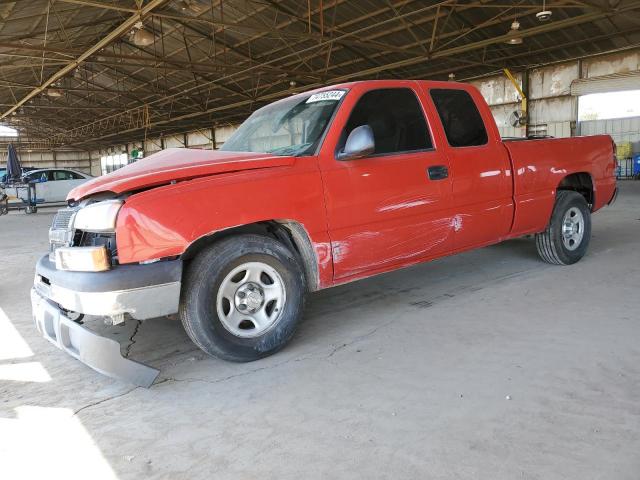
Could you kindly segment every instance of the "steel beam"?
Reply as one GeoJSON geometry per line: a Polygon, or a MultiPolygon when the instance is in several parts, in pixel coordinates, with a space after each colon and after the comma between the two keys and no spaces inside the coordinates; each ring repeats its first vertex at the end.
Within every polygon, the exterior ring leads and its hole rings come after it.
{"type": "Polygon", "coordinates": [[[100,2],[88,0],[58,0],[59,2],[72,4],[93,7],[98,8],[118,11],[132,13],[138,13],[138,9],[134,8],[124,7],[114,4],[108,4],[100,2]]]}

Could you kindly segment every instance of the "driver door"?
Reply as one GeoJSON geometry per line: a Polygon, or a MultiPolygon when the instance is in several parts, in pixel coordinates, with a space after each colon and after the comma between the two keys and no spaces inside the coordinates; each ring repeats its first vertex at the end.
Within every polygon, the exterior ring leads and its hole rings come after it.
{"type": "Polygon", "coordinates": [[[390,84],[389,88],[367,88],[363,85],[357,85],[350,91],[331,128],[333,135],[323,146],[320,159],[334,267],[334,280],[341,282],[411,264],[449,252],[452,248],[453,232],[448,207],[451,191],[451,182],[446,173],[448,168],[447,157],[434,144],[419,92],[414,82],[384,82],[390,84]],[[366,157],[349,160],[338,160],[335,153],[342,149],[350,132],[355,128],[366,124],[372,128],[376,147],[374,153],[366,157]]]}

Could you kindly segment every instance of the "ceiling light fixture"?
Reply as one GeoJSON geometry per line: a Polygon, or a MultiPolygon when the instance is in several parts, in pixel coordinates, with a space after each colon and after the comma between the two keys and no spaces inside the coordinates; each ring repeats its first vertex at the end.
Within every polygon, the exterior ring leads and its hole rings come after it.
{"type": "Polygon", "coordinates": [[[523,43],[523,39],[520,33],[520,24],[518,20],[514,20],[508,33],[505,42],[510,45],[519,45],[523,43]]]}
{"type": "Polygon", "coordinates": [[[132,40],[135,45],[142,47],[152,45],[155,41],[155,37],[152,33],[145,29],[142,21],[138,21],[134,26],[134,30],[132,32],[132,40]]]}
{"type": "Polygon", "coordinates": [[[550,19],[552,15],[552,11],[546,9],[546,0],[543,0],[542,11],[538,12],[536,15],[537,19],[542,22],[548,21],[550,19]]]}
{"type": "Polygon", "coordinates": [[[46,90],[46,94],[50,97],[54,98],[58,98],[62,96],[63,95],[61,90],[56,88],[49,88],[46,90]]]}

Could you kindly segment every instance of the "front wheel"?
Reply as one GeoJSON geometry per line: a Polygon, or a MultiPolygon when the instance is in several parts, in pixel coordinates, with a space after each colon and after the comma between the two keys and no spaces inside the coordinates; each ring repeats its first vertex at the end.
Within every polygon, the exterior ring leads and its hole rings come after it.
{"type": "Polygon", "coordinates": [[[226,360],[245,362],[255,360],[274,353],[283,347],[291,338],[302,314],[305,290],[305,278],[296,257],[281,243],[270,237],[248,234],[226,238],[202,251],[192,262],[185,275],[180,308],[180,316],[186,332],[195,344],[207,353],[226,360]]]}
{"type": "Polygon", "coordinates": [[[584,197],[575,191],[558,191],[556,202],[549,225],[543,233],[536,234],[536,245],[539,256],[547,263],[562,265],[574,264],[584,256],[588,247],[591,235],[591,215],[589,207],[584,197]]]}

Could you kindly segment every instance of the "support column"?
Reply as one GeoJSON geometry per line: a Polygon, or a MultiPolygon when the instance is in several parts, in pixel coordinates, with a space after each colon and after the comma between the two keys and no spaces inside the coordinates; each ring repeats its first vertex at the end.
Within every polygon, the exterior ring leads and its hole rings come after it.
{"type": "Polygon", "coordinates": [[[530,69],[525,69],[522,73],[522,89],[527,100],[526,117],[525,115],[526,125],[526,135],[528,135],[529,122],[530,118],[530,110],[531,106],[530,95],[530,69]]]}

